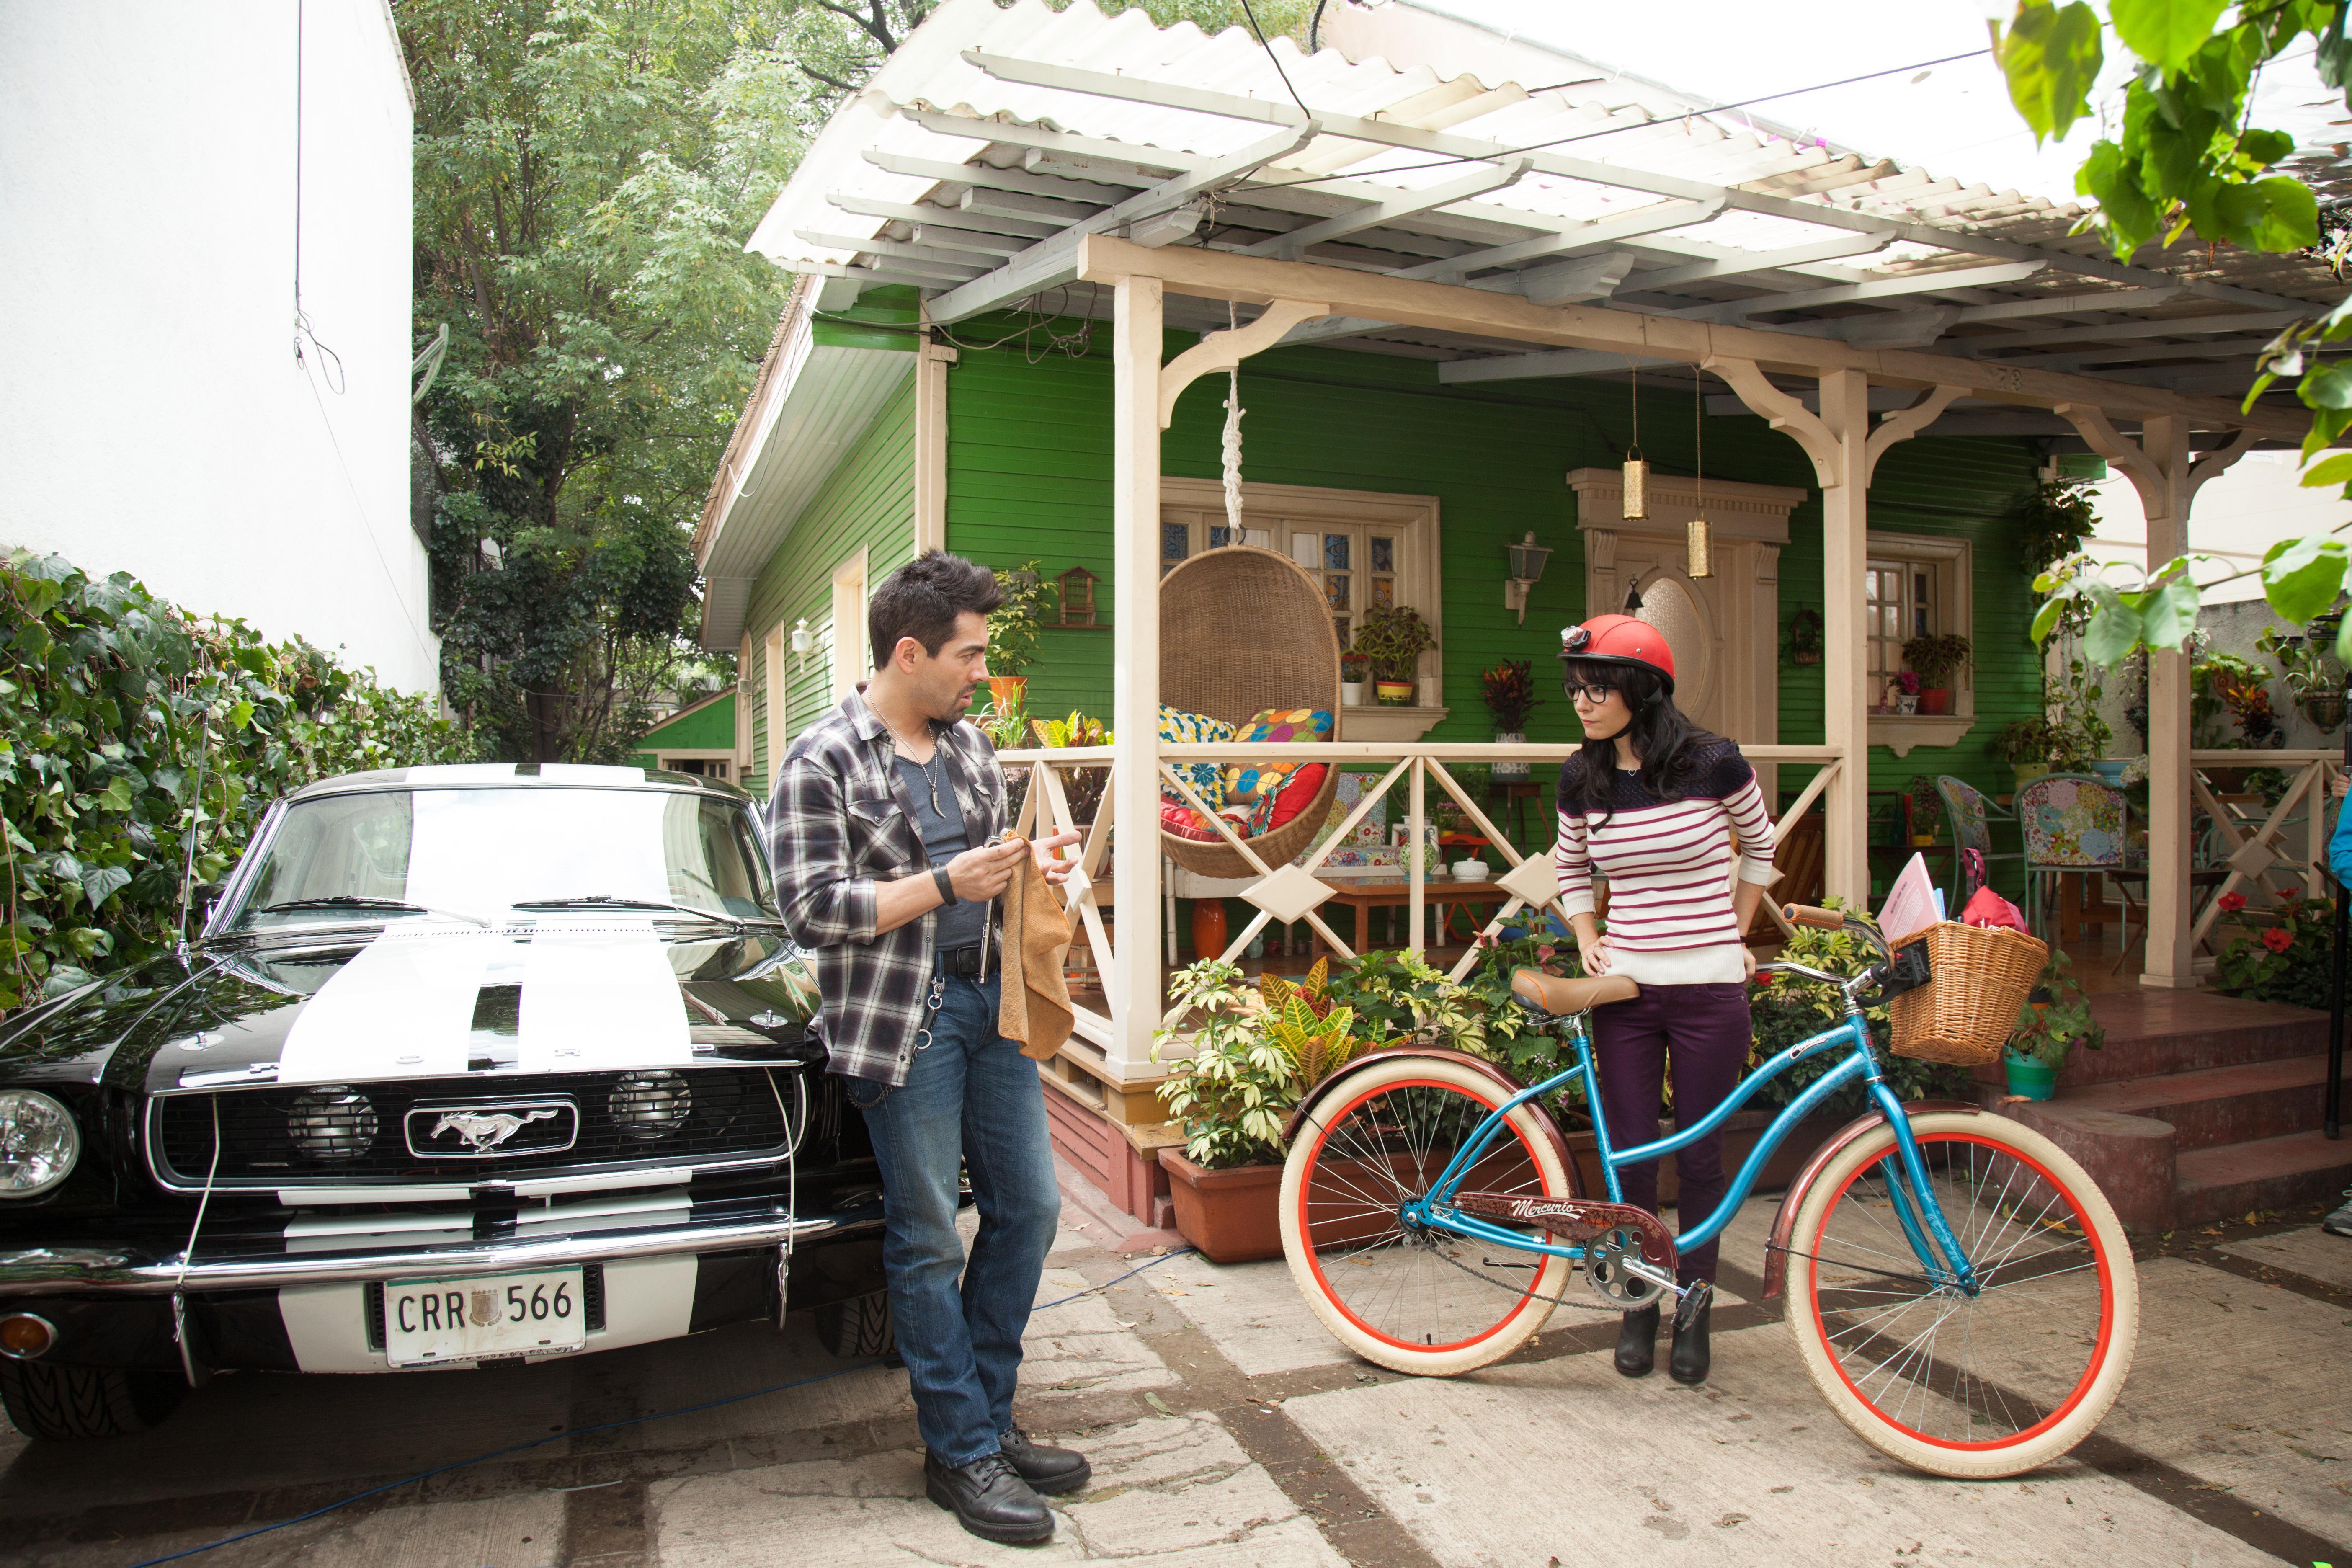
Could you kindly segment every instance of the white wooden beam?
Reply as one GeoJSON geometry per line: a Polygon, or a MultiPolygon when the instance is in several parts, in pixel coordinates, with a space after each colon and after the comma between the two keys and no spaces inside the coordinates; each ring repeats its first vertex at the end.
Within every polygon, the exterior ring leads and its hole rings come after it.
{"type": "Polygon", "coordinates": [[[1878,251],[1895,240],[1897,232],[1892,228],[1833,237],[1812,244],[1775,251],[1730,255],[1636,274],[1627,292],[1648,292],[1701,279],[1723,280],[1745,275],[1878,251]]]}
{"type": "Polygon", "coordinates": [[[1160,1013],[1160,956],[1151,926],[1160,914],[1161,860],[1149,826],[1158,821],[1159,573],[1160,457],[1160,391],[1163,284],[1154,277],[1123,277],[1115,281],[1113,332],[1114,731],[1124,738],[1108,789],[1118,817],[1144,841],[1121,852],[1118,868],[1119,930],[1108,978],[1115,1033],[1108,1048],[1110,1067],[1123,1079],[1148,1074],[1152,1033],[1160,1013]]]}
{"type": "Polygon", "coordinates": [[[1244,249],[1241,254],[1297,260],[1308,247],[1359,233],[1514,184],[1529,169],[1530,160],[1521,157],[1486,166],[1465,178],[1426,188],[1302,226],[1244,249]]]}
{"type": "MultiPolygon", "coordinates": [[[[1800,398],[1771,384],[1754,361],[1710,355],[1699,366],[1720,376],[1751,411],[1767,418],[1771,427],[1793,437],[1813,465],[1818,485],[1826,492],[1846,481],[1847,467],[1838,431],[1825,421],[1828,414],[1811,411],[1800,398]]],[[[1844,411],[1867,425],[1867,384],[1866,375],[1852,396],[1860,400],[1857,406],[1844,411]]],[[[1822,378],[1822,408],[1829,410],[1831,378],[1822,378]]]]}
{"type": "MultiPolygon", "coordinates": [[[[1954,342],[1948,351],[1976,356],[2006,349],[2225,332],[2272,331],[2315,313],[2308,311],[2298,314],[2282,312],[2222,314],[2204,317],[2154,320],[2137,319],[2090,325],[1973,336],[1954,342]]],[[[1970,319],[1965,311],[1960,320],[1970,319]]]]}
{"type": "Polygon", "coordinates": [[[1582,250],[1605,248],[1633,237],[1704,222],[1723,208],[1723,197],[1652,205],[1622,217],[1584,224],[1500,246],[1471,251],[1393,272],[1391,276],[1408,280],[1457,281],[1469,271],[1515,265],[1526,261],[1582,250]]]}
{"type": "Polygon", "coordinates": [[[1811,309],[1821,306],[1948,291],[2017,281],[2042,269],[2044,262],[2033,261],[1874,279],[1816,289],[1759,297],[1674,313],[1683,319],[1729,321],[1767,311],[1811,309]]]}
{"type": "Polygon", "coordinates": [[[945,250],[874,237],[857,237],[804,229],[795,229],[795,236],[810,244],[877,256],[912,265],[911,269],[927,272],[935,271],[952,279],[976,278],[991,268],[985,258],[967,251],[945,250]]]}
{"type": "Polygon", "coordinates": [[[1967,307],[1958,320],[1963,323],[2044,315],[2089,313],[2154,306],[2168,302],[2183,291],[2183,286],[2177,285],[2034,297],[1967,307]]]}
{"type": "Polygon", "coordinates": [[[1023,193],[1066,200],[1111,205],[1134,193],[1129,188],[974,163],[954,163],[868,148],[862,155],[866,161],[890,173],[954,184],[1023,193]]]}
{"type": "Polygon", "coordinates": [[[1243,359],[1275,345],[1293,326],[1328,314],[1326,305],[1281,299],[1273,302],[1255,321],[1237,328],[1209,333],[1192,348],[1181,353],[1160,372],[1157,408],[1159,427],[1164,430],[1171,421],[1175,405],[1183,389],[1200,376],[1236,367],[1243,359]]]}
{"type": "Polygon", "coordinates": [[[827,194],[826,202],[841,210],[859,216],[1033,239],[1045,237],[1064,226],[1059,220],[1000,216],[938,205],[932,203],[908,204],[875,200],[850,192],[835,191],[827,194]]]}

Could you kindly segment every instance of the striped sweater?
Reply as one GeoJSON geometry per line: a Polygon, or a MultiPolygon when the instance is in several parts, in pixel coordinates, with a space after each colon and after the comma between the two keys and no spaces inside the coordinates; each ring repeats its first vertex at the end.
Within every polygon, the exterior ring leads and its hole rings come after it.
{"type": "Polygon", "coordinates": [[[1581,802],[1582,755],[1571,756],[1562,768],[1559,796],[1561,805],[1555,859],[1562,900],[1570,916],[1594,911],[1594,874],[1607,879],[1610,900],[1606,923],[1613,954],[1613,971],[1646,985],[1739,983],[1745,973],[1729,888],[1733,832],[1738,837],[1738,879],[1764,885],[1772,881],[1776,835],[1752,770],[1733,742],[1711,737],[1698,742],[1695,768],[1683,778],[1681,799],[1663,802],[1641,785],[1639,771],[1617,771],[1612,810],[1591,815],[1581,802]]]}

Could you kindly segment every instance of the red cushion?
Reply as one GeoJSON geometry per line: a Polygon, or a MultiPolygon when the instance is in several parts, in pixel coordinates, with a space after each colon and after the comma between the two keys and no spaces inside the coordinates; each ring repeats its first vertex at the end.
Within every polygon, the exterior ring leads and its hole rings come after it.
{"type": "Polygon", "coordinates": [[[1222,837],[1213,829],[1202,825],[1197,812],[1188,805],[1162,801],[1160,807],[1160,824],[1162,830],[1181,837],[1201,841],[1222,842],[1222,837]]]}
{"type": "Polygon", "coordinates": [[[1328,764],[1312,763],[1297,770],[1286,780],[1277,796],[1267,829],[1278,827],[1290,821],[1309,806],[1319,791],[1328,770],[1328,764]]]}

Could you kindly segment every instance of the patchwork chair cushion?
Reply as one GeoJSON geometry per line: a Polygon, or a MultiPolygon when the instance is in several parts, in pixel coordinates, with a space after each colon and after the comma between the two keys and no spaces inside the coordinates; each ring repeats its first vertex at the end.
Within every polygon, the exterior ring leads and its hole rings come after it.
{"type": "MultiPolygon", "coordinates": [[[[1331,739],[1334,715],[1327,709],[1269,709],[1257,713],[1229,738],[1244,742],[1322,742],[1331,739]]],[[[1226,803],[1252,803],[1278,795],[1284,782],[1307,764],[1295,761],[1244,764],[1225,770],[1224,796],[1226,803]]]]}
{"type": "MultiPolygon", "coordinates": [[[[1162,703],[1159,710],[1158,736],[1161,742],[1190,743],[1219,743],[1235,739],[1235,732],[1233,725],[1207,715],[1181,711],[1162,703]]],[[[1188,762],[1171,764],[1213,812],[1220,809],[1227,803],[1227,770],[1215,762],[1188,762]]],[[[1162,801],[1175,804],[1190,816],[1198,816],[1178,793],[1163,783],[1160,792],[1162,801]]]]}

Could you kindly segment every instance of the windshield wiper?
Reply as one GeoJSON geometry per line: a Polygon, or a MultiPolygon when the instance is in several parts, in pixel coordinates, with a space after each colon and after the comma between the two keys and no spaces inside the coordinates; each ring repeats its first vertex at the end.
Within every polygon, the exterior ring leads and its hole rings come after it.
{"type": "Polygon", "coordinates": [[[441,915],[463,921],[478,926],[487,926],[489,922],[483,918],[453,910],[429,908],[401,900],[353,895],[335,895],[286,900],[260,907],[254,913],[275,913],[329,909],[369,910],[396,912],[411,912],[441,915]]]}
{"type": "Polygon", "coordinates": [[[740,928],[746,923],[741,918],[731,914],[677,903],[604,895],[582,895],[512,900],[510,907],[516,910],[551,910],[580,907],[656,910],[681,913],[713,922],[740,928]]]}

